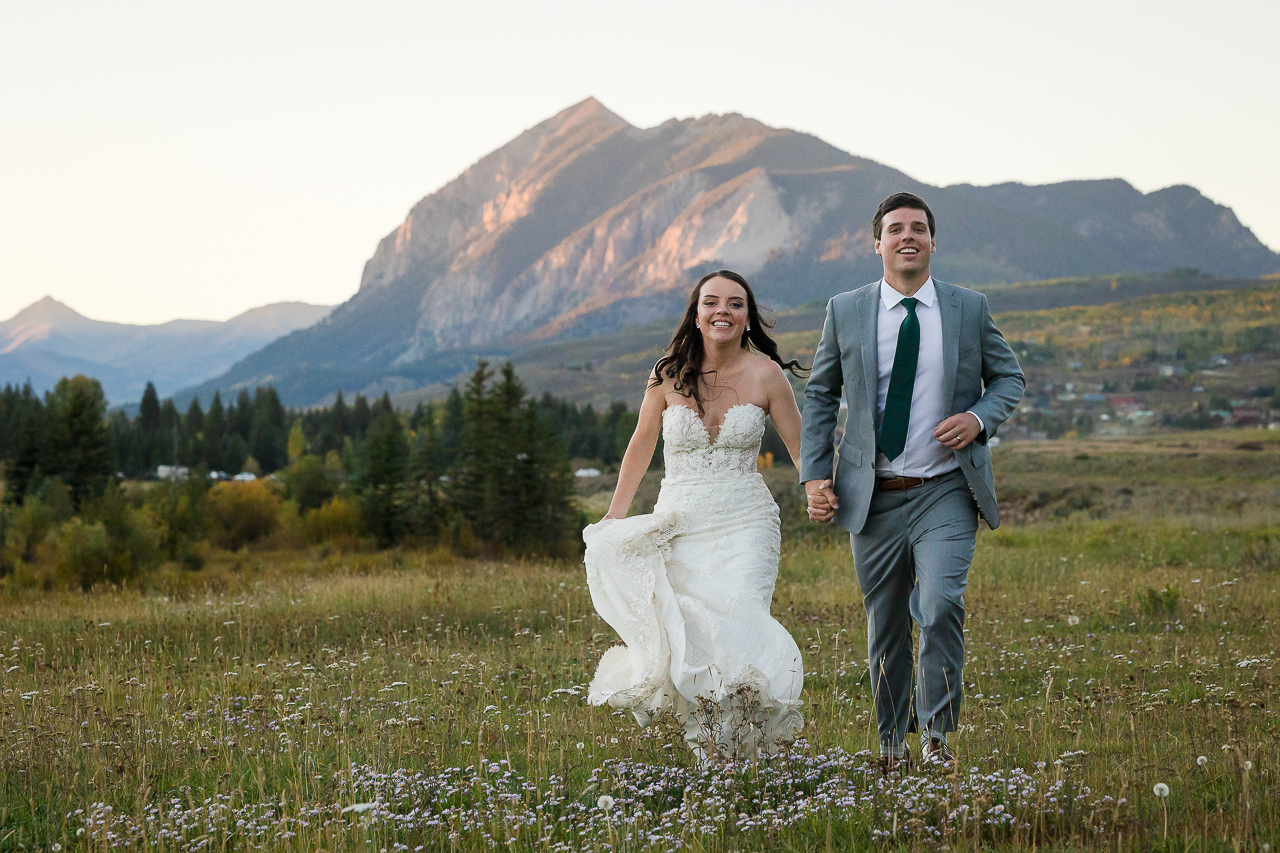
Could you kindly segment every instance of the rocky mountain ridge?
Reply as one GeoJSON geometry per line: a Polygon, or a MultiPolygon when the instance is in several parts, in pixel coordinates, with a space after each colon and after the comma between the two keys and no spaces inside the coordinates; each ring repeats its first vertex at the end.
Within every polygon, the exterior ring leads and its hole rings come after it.
{"type": "Polygon", "coordinates": [[[291,404],[311,403],[338,390],[401,390],[434,381],[473,362],[475,354],[512,352],[548,340],[605,333],[678,314],[692,282],[705,271],[730,266],[750,278],[762,302],[784,310],[867,282],[880,275],[868,224],[876,203],[894,190],[916,191],[930,202],[940,222],[935,270],[939,278],[969,285],[1192,267],[1221,276],[1255,276],[1280,270],[1280,258],[1240,224],[1232,212],[1185,186],[1144,194],[1122,181],[1079,181],[1036,187],[1019,185],[931,187],[883,165],[844,152],[814,137],[732,114],[673,121],[648,129],[634,127],[590,98],[524,132],[415,205],[402,224],[381,241],[365,267],[358,293],[319,324],[276,341],[193,393],[273,381],[291,404]]]}

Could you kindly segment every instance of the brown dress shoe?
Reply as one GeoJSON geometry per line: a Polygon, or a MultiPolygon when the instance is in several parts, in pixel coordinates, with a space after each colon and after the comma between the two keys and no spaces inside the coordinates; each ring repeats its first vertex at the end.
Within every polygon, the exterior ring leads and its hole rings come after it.
{"type": "Polygon", "coordinates": [[[938,738],[931,738],[928,745],[924,750],[923,763],[928,764],[940,764],[950,768],[956,764],[956,759],[953,753],[949,750],[944,741],[938,738]]]}
{"type": "Polygon", "coordinates": [[[909,746],[904,746],[903,756],[900,758],[892,756],[882,756],[880,760],[880,768],[883,776],[887,776],[892,773],[897,772],[904,776],[910,774],[910,750],[909,746]]]}

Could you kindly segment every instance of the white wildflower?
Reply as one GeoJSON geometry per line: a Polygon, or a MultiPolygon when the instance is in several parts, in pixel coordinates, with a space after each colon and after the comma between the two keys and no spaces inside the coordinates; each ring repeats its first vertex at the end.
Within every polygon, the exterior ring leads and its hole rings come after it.
{"type": "Polygon", "coordinates": [[[1199,766],[1203,766],[1207,765],[1208,761],[1206,756],[1201,755],[1197,759],[1197,763],[1199,766]]]}
{"type": "Polygon", "coordinates": [[[605,811],[611,811],[614,806],[615,802],[613,798],[606,794],[599,797],[597,801],[597,804],[599,808],[605,811]]]}
{"type": "Polygon", "coordinates": [[[1170,791],[1169,786],[1162,782],[1154,784],[1153,793],[1158,797],[1163,798],[1168,796],[1170,791]]]}
{"type": "Polygon", "coordinates": [[[1072,627],[1079,625],[1081,619],[1076,615],[1069,615],[1066,620],[1068,625],[1072,627]]]}

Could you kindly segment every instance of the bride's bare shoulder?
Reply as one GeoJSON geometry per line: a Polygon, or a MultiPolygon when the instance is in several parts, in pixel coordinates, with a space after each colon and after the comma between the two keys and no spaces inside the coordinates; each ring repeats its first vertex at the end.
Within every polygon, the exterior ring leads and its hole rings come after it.
{"type": "Polygon", "coordinates": [[[766,380],[775,378],[783,373],[781,366],[771,358],[760,353],[752,352],[749,356],[752,375],[762,380],[766,380]]]}

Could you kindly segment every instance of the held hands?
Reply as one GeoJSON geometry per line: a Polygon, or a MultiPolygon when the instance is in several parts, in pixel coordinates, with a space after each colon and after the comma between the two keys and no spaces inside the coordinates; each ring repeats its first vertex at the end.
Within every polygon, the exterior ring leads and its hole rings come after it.
{"type": "Polygon", "coordinates": [[[977,417],[969,412],[963,412],[947,418],[934,429],[934,438],[950,450],[959,450],[973,442],[980,435],[981,428],[977,417]]]}
{"type": "Polygon", "coordinates": [[[822,524],[829,523],[834,517],[835,512],[838,508],[838,500],[833,490],[833,482],[829,479],[823,480],[811,480],[804,483],[807,499],[808,516],[810,520],[822,524]]]}

